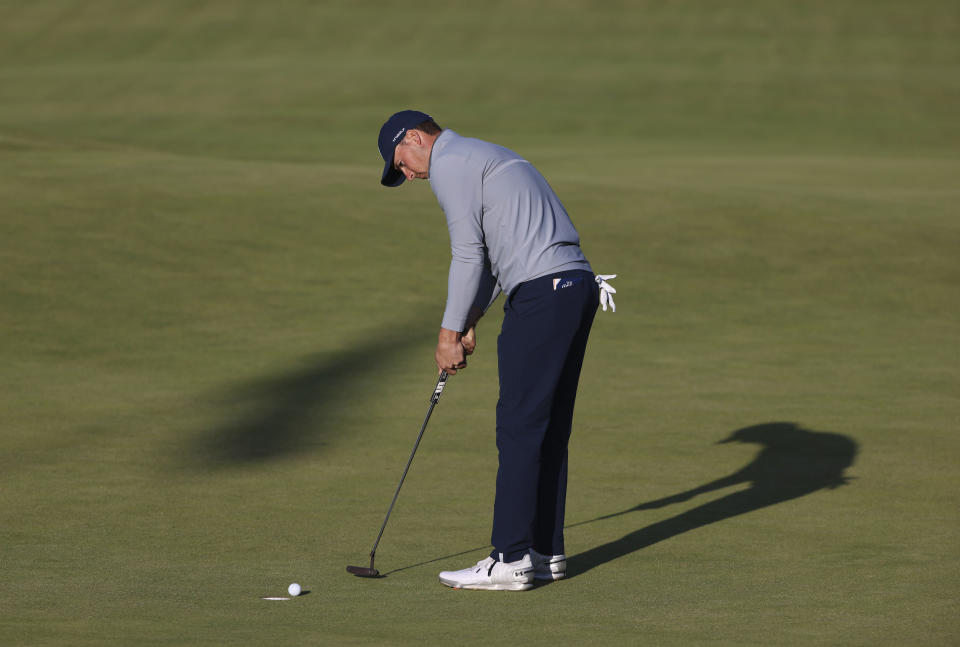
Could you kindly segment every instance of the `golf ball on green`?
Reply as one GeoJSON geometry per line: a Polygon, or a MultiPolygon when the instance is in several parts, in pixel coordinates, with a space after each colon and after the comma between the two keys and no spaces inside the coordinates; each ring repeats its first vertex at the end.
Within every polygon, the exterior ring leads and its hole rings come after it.
{"type": "Polygon", "coordinates": [[[288,586],[288,592],[291,596],[295,597],[300,595],[301,591],[301,586],[297,583],[293,583],[288,586]]]}

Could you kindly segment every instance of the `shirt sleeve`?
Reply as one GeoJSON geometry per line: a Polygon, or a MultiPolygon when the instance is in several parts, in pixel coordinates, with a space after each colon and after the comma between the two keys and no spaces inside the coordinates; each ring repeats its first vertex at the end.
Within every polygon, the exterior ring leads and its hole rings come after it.
{"type": "Polygon", "coordinates": [[[499,283],[492,273],[489,260],[487,259],[484,266],[484,270],[472,307],[480,309],[485,313],[490,306],[499,295],[501,291],[499,283]]]}
{"type": "Polygon", "coordinates": [[[445,214],[449,231],[452,255],[448,278],[448,295],[442,323],[443,328],[463,332],[470,308],[476,301],[485,300],[489,306],[493,290],[489,283],[497,284],[491,274],[486,254],[482,224],[482,178],[480,169],[474,169],[462,159],[448,160],[441,169],[431,169],[431,183],[439,203],[445,214]],[[481,295],[481,286],[486,293],[485,297],[481,295]]]}

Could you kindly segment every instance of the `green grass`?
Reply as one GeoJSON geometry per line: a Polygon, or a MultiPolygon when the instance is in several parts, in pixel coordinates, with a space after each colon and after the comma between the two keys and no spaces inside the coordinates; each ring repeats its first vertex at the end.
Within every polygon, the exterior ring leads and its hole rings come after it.
{"type": "Polygon", "coordinates": [[[0,578],[0,641],[5,645],[409,644],[948,645],[958,642],[960,391],[960,11],[950,2],[598,2],[429,3],[415,7],[369,2],[60,1],[33,3],[0,0],[0,578]],[[379,187],[374,135],[391,111],[424,108],[446,127],[513,147],[540,167],[572,214],[595,270],[618,273],[618,313],[598,315],[584,370],[572,445],[567,541],[572,578],[520,595],[455,592],[437,584],[436,573],[483,557],[488,539],[496,461],[493,433],[499,305],[482,324],[471,369],[453,379],[437,409],[376,556],[383,581],[352,579],[343,567],[364,562],[426,409],[433,382],[432,349],[445,298],[448,242],[443,218],[426,184],[390,191],[379,187]],[[830,455],[783,455],[771,462],[757,445],[716,444],[739,428],[783,421],[857,445],[847,484],[831,490],[816,474],[830,455]],[[634,508],[714,481],[749,466],[786,471],[814,491],[760,505],[767,481],[733,484],[658,508],[634,508]],[[264,602],[294,580],[311,593],[290,603],[264,602]]]}

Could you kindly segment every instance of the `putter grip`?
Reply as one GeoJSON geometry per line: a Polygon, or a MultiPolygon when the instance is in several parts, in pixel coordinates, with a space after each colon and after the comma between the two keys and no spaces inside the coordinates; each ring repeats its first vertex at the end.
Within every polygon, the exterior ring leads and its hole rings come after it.
{"type": "Polygon", "coordinates": [[[433,405],[437,403],[444,388],[448,375],[445,370],[441,372],[436,388],[431,397],[430,401],[433,405]]]}

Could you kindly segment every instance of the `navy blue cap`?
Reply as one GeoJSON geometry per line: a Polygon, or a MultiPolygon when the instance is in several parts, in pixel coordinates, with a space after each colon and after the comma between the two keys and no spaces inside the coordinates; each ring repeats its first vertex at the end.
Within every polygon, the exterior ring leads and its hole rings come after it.
{"type": "Polygon", "coordinates": [[[390,187],[400,186],[405,180],[404,174],[394,168],[394,160],[395,148],[402,140],[408,129],[413,128],[425,121],[432,120],[430,116],[422,112],[411,110],[406,110],[393,114],[381,128],[378,141],[379,151],[385,162],[384,170],[382,175],[381,184],[390,187]]]}

